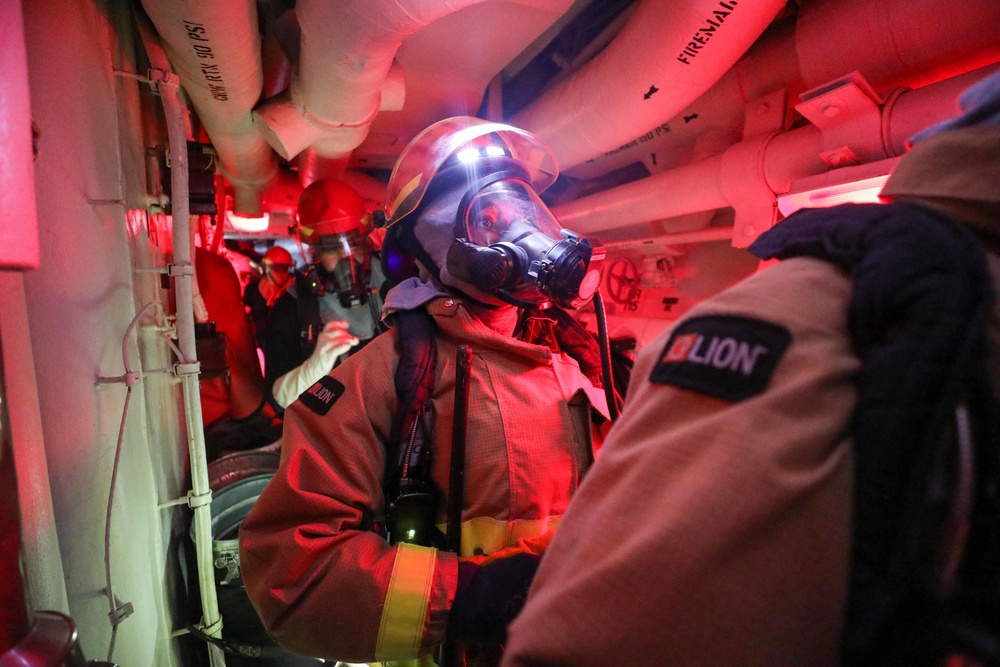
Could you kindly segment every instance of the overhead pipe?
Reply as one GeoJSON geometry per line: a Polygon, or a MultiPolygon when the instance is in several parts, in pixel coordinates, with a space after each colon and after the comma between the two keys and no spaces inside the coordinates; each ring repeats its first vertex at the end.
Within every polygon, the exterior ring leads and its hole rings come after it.
{"type": "MultiPolygon", "coordinates": [[[[772,223],[773,219],[760,217],[775,208],[776,196],[789,192],[793,181],[829,172],[831,166],[820,157],[827,147],[822,130],[812,124],[786,132],[763,135],[734,145],[721,154],[637,181],[552,207],[552,212],[563,226],[585,235],[599,235],[603,231],[624,228],[642,222],[661,221],[701,211],[732,207],[737,213],[733,246],[746,247],[772,223]]],[[[881,107],[878,122],[867,124],[868,135],[854,137],[857,153],[865,156],[868,163],[901,155],[906,151],[905,139],[923,126],[955,115],[959,94],[974,82],[1000,68],[999,63],[919,89],[901,92],[881,107]]]]}
{"type": "Polygon", "coordinates": [[[574,75],[560,82],[512,118],[510,123],[536,134],[549,146],[564,169],[609,152],[656,128],[705,92],[730,69],[785,6],[784,0],[763,0],[752,3],[741,0],[688,0],[674,3],[657,0],[641,0],[629,20],[609,46],[574,75]]]}
{"type": "Polygon", "coordinates": [[[310,172],[316,177],[339,175],[346,166],[351,152],[365,140],[374,117],[382,110],[401,110],[405,97],[405,85],[402,70],[392,62],[403,40],[424,26],[466,7],[477,4],[484,0],[344,0],[336,3],[325,0],[299,0],[295,9],[301,31],[300,53],[297,70],[287,95],[268,101],[254,112],[268,142],[281,157],[290,160],[309,150],[310,172]]]}
{"type": "MultiPolygon", "coordinates": [[[[664,153],[689,135],[721,127],[753,128],[759,114],[784,112],[784,108],[767,110],[765,98],[774,91],[785,90],[793,96],[855,70],[879,92],[895,86],[919,87],[1000,61],[1000,38],[994,27],[1000,22],[1000,3],[983,3],[979,0],[954,0],[943,13],[938,0],[887,0],[875,4],[867,0],[808,0],[802,3],[795,18],[775,24],[723,77],[705,93],[672,116],[659,119],[670,131],[657,133],[651,142],[637,141],[653,127],[637,127],[626,114],[615,125],[628,125],[631,134],[617,146],[595,157],[594,163],[580,164],[581,177],[646,159],[651,150],[658,150],[660,164],[672,159],[664,153]]],[[[572,172],[572,166],[557,155],[564,171],[572,172]]],[[[656,47],[648,44],[643,52],[656,47]]]]}
{"type": "Polygon", "coordinates": [[[606,242],[603,244],[607,249],[612,250],[639,248],[654,246],[671,246],[720,241],[731,241],[735,231],[735,227],[727,226],[725,227],[710,227],[684,232],[675,232],[654,236],[617,241],[606,242]]]}
{"type": "Polygon", "coordinates": [[[277,174],[277,162],[271,149],[264,140],[250,112],[262,96],[263,76],[255,0],[215,0],[208,2],[193,0],[142,0],[142,4],[156,28],[172,66],[218,154],[221,170],[234,189],[234,212],[255,218],[263,213],[261,193],[277,174]]]}
{"type": "Polygon", "coordinates": [[[28,68],[21,3],[17,0],[1,0],[0,11],[5,23],[5,37],[0,42],[0,136],[3,140],[0,144],[0,268],[30,269],[39,267],[39,243],[35,194],[32,143],[32,123],[29,91],[28,68]]]}
{"type": "MultiPolygon", "coordinates": [[[[201,629],[208,637],[221,638],[222,622],[215,585],[212,526],[210,509],[211,495],[198,374],[199,370],[194,323],[195,319],[194,289],[195,269],[192,259],[192,251],[187,160],[187,139],[177,77],[169,71],[165,52],[146,22],[140,18],[138,22],[141,36],[152,66],[162,71],[159,87],[173,162],[171,170],[171,195],[172,239],[178,358],[175,373],[180,376],[190,465],[191,489],[188,495],[188,503],[193,512],[196,569],[202,609],[201,629]]],[[[212,667],[222,667],[225,658],[217,647],[210,645],[208,649],[212,667]]]]}
{"type": "Polygon", "coordinates": [[[370,124],[379,110],[401,110],[405,94],[401,69],[392,62],[403,40],[423,26],[464,7],[476,4],[483,0],[459,0],[452,2],[429,0],[350,0],[334,3],[323,0],[299,0],[295,9],[301,33],[298,66],[287,95],[265,103],[254,113],[269,144],[285,159],[292,159],[316,143],[323,157],[338,160],[351,153],[367,136],[370,124]]]}

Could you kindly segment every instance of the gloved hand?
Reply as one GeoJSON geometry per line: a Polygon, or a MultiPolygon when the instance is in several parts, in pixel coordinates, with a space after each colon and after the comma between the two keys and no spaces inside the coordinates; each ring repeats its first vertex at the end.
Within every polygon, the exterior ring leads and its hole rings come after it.
{"type": "Polygon", "coordinates": [[[341,320],[332,320],[325,324],[317,339],[316,348],[307,360],[297,367],[276,379],[272,388],[272,394],[276,402],[284,409],[291,404],[298,396],[331,370],[338,357],[360,342],[358,338],[348,332],[348,322],[341,320]]]}
{"type": "Polygon", "coordinates": [[[521,610],[541,558],[536,554],[522,552],[481,565],[465,560],[459,560],[458,588],[450,612],[447,630],[449,639],[470,643],[487,644],[501,644],[506,642],[508,625],[521,610]]]}

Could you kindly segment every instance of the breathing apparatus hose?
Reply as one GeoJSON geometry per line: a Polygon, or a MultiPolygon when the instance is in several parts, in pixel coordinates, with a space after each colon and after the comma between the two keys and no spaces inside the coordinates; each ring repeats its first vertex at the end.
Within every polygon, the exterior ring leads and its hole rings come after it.
{"type": "Polygon", "coordinates": [[[602,373],[602,379],[610,416],[613,422],[618,419],[620,413],[617,395],[614,388],[611,364],[610,344],[608,336],[606,316],[601,290],[596,290],[593,300],[597,321],[602,373]]]}

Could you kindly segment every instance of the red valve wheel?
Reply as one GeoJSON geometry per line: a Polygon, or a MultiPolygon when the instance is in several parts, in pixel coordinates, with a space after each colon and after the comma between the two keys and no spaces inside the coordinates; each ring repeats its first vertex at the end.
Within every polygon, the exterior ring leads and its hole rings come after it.
{"type": "Polygon", "coordinates": [[[609,269],[607,276],[607,286],[611,297],[616,303],[625,304],[634,300],[637,296],[639,288],[639,276],[638,269],[632,261],[626,258],[621,258],[614,262],[609,269]]]}

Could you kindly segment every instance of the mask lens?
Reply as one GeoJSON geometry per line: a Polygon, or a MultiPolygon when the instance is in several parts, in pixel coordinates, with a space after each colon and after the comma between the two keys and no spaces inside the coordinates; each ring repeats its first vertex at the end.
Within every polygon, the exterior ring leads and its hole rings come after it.
{"type": "Polygon", "coordinates": [[[481,190],[471,201],[467,211],[465,223],[469,241],[485,247],[504,241],[513,242],[526,234],[541,233],[555,240],[561,238],[560,227],[534,191],[520,181],[508,180],[491,184],[481,190]]]}

